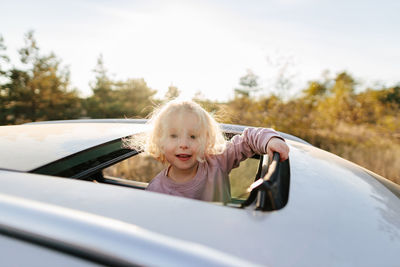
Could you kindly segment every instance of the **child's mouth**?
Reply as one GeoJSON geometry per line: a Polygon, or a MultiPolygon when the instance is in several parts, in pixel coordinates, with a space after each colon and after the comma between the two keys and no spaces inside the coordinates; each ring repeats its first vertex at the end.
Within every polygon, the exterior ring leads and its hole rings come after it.
{"type": "Polygon", "coordinates": [[[177,154],[176,156],[179,160],[184,161],[186,161],[190,159],[191,157],[191,155],[187,154],[177,154]]]}

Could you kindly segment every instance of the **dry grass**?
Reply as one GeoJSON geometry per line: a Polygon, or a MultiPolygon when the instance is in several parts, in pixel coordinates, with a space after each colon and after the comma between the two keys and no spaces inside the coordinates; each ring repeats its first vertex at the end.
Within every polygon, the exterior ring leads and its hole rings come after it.
{"type": "Polygon", "coordinates": [[[143,153],[138,155],[137,155],[105,169],[103,174],[107,175],[141,182],[148,182],[156,176],[161,170],[165,168],[165,166],[151,157],[143,153]]]}
{"type": "Polygon", "coordinates": [[[354,125],[339,124],[334,131],[321,129],[314,132],[310,142],[321,148],[329,151],[351,161],[372,171],[400,185],[400,140],[394,136],[388,133],[373,127],[354,125]]]}
{"type": "Polygon", "coordinates": [[[248,160],[241,162],[240,166],[232,170],[230,174],[231,193],[232,197],[237,198],[247,198],[250,193],[246,191],[253,182],[254,182],[257,172],[259,160],[255,159],[248,159],[248,160]]]}
{"type": "Polygon", "coordinates": [[[390,146],[383,147],[379,145],[373,146],[360,146],[355,148],[351,147],[340,147],[340,156],[351,161],[372,171],[400,185],[400,145],[396,144],[393,144],[390,146]]]}

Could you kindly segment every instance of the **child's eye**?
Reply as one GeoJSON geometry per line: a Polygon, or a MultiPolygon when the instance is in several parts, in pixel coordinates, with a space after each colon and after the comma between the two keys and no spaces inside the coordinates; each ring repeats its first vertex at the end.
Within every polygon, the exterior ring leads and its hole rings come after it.
{"type": "Polygon", "coordinates": [[[177,138],[177,135],[175,134],[171,134],[170,137],[173,138],[177,138]]]}
{"type": "Polygon", "coordinates": [[[196,136],[195,135],[191,135],[190,138],[192,139],[196,139],[196,136]]]}

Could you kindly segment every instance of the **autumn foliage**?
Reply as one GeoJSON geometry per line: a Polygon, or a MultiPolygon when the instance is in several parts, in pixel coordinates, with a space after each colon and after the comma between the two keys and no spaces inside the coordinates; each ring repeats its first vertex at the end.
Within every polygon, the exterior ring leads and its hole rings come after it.
{"type": "Polygon", "coordinates": [[[318,147],[322,148],[356,163],[381,175],[395,182],[400,184],[400,85],[388,88],[367,88],[359,93],[355,93],[355,82],[349,74],[339,73],[334,79],[321,82],[314,81],[310,82],[308,88],[304,89],[301,95],[286,102],[277,97],[273,96],[252,99],[242,95],[236,97],[224,105],[225,112],[231,116],[226,122],[248,125],[270,127],[299,137],[318,147]]]}

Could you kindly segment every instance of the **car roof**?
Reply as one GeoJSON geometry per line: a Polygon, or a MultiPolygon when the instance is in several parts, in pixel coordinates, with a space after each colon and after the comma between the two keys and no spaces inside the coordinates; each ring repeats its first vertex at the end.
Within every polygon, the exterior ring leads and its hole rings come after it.
{"type": "MultiPolygon", "coordinates": [[[[30,199],[0,193],[0,207],[3,215],[0,219],[0,233],[6,231],[7,235],[22,240],[28,240],[32,243],[46,247],[108,266],[161,266],[167,264],[171,266],[187,266],[194,262],[200,266],[257,266],[250,262],[205,246],[181,240],[153,232],[133,224],[94,214],[30,199]]],[[[63,198],[62,194],[58,196],[63,198]]]]}
{"type": "Polygon", "coordinates": [[[85,123],[75,121],[67,123],[43,123],[27,124],[11,126],[0,126],[0,146],[3,150],[0,154],[0,168],[24,171],[29,171],[54,161],[95,146],[137,133],[142,132],[146,129],[146,125],[140,122],[134,123],[103,123],[99,122],[85,123]]]}
{"type": "Polygon", "coordinates": [[[291,148],[291,180],[289,202],[282,210],[271,212],[255,211],[253,205],[243,210],[214,205],[206,202],[140,190],[63,178],[56,178],[35,174],[0,171],[0,193],[78,210],[125,222],[155,233],[209,247],[254,263],[269,266],[329,266],[346,265],[369,266],[391,266],[397,264],[400,245],[400,199],[381,184],[355,165],[316,148],[289,141],[291,148]]]}
{"type": "MultiPolygon", "coordinates": [[[[30,171],[55,161],[87,149],[134,134],[145,131],[148,127],[145,119],[83,119],[80,120],[47,121],[0,127],[0,146],[4,152],[0,154],[0,168],[21,171],[30,171]]],[[[240,134],[247,126],[225,124],[221,124],[222,129],[226,132],[236,134],[240,134]]],[[[293,136],[283,133],[279,133],[285,138],[306,143],[305,141],[293,136]]]]}

